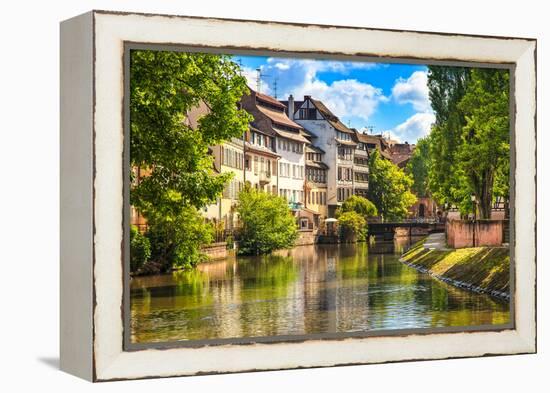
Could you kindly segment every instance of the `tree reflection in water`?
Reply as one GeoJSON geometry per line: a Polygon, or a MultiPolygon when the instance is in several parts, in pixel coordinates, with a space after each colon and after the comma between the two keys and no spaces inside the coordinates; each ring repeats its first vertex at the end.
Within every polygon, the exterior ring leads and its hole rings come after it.
{"type": "Polygon", "coordinates": [[[508,323],[509,319],[509,304],[497,301],[487,296],[464,291],[445,284],[400,263],[398,259],[408,245],[408,238],[393,242],[380,242],[374,245],[360,244],[303,246],[278,252],[273,255],[253,257],[230,257],[222,261],[203,264],[194,270],[177,272],[167,275],[133,278],[131,284],[131,338],[133,342],[147,342],[223,338],[268,336],[361,331],[377,329],[394,329],[451,326],[464,326],[508,323]]]}

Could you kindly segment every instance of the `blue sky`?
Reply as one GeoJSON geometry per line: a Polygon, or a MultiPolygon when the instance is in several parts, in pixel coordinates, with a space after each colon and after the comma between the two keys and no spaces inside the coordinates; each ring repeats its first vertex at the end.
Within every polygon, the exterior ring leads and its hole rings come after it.
{"type": "Polygon", "coordinates": [[[388,133],[394,138],[404,142],[415,143],[419,137],[427,134],[434,119],[433,111],[429,103],[427,83],[427,67],[422,65],[351,62],[329,60],[297,59],[280,57],[234,56],[235,60],[240,63],[249,82],[250,87],[256,89],[257,67],[262,69],[261,92],[275,96],[275,80],[277,99],[285,99],[292,93],[296,100],[302,100],[304,94],[322,100],[344,123],[361,130],[367,127],[374,127],[374,133],[388,133]]]}

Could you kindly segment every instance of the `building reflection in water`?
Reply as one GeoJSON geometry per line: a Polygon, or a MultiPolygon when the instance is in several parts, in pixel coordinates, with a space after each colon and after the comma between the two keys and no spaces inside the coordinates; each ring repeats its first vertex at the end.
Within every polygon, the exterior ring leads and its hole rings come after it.
{"type": "Polygon", "coordinates": [[[133,342],[153,342],[183,340],[287,335],[445,326],[463,326],[507,323],[509,319],[509,305],[486,296],[463,291],[440,282],[399,262],[398,257],[408,245],[408,238],[392,242],[379,242],[373,245],[362,243],[351,245],[326,245],[304,246],[278,252],[269,256],[247,257],[230,257],[223,261],[203,264],[194,270],[158,276],[132,278],[131,285],[131,338],[133,342]]]}

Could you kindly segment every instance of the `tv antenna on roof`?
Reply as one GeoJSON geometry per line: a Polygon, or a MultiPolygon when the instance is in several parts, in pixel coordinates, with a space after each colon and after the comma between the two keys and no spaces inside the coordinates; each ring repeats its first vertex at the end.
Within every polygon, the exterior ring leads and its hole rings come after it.
{"type": "Polygon", "coordinates": [[[374,131],[375,127],[371,125],[368,125],[363,128],[369,133],[372,134],[374,134],[374,131]]]}
{"type": "Polygon", "coordinates": [[[265,74],[263,74],[261,69],[260,67],[256,69],[257,76],[256,74],[256,91],[259,93],[261,93],[261,84],[262,82],[261,78],[264,77],[269,77],[269,75],[265,74]]]}
{"type": "Polygon", "coordinates": [[[273,85],[274,94],[274,98],[277,99],[277,90],[278,82],[278,78],[274,78],[273,85]]]}
{"type": "Polygon", "coordinates": [[[240,58],[238,58],[236,62],[238,64],[239,68],[239,75],[243,76],[242,75],[242,72],[243,68],[242,59],[240,58]]]}

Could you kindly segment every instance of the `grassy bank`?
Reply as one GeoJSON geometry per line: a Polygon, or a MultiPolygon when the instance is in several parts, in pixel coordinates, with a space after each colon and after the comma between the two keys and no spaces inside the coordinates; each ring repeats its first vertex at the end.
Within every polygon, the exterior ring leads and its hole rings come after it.
{"type": "Polygon", "coordinates": [[[424,247],[425,239],[416,244],[401,257],[402,262],[418,270],[429,274],[441,280],[462,288],[502,298],[509,299],[510,264],[509,248],[501,247],[481,247],[445,250],[428,249],[424,247]]]}

